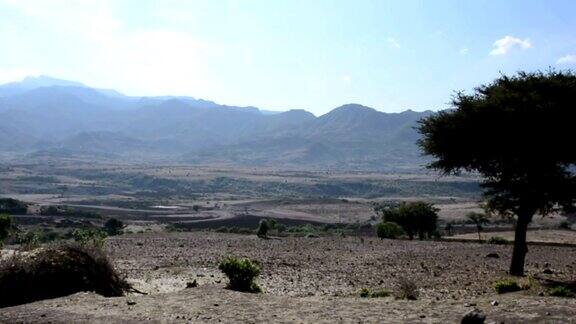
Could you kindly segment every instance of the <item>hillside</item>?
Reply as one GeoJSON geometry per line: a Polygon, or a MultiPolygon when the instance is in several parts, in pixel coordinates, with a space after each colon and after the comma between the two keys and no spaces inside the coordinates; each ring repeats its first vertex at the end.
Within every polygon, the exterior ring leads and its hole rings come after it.
{"type": "Polygon", "coordinates": [[[36,157],[45,155],[88,156],[104,159],[157,159],[198,164],[263,165],[289,167],[362,169],[393,169],[416,168],[423,163],[415,143],[418,137],[414,127],[418,120],[431,112],[384,113],[358,104],[346,104],[318,117],[304,110],[293,110],[272,113],[253,107],[228,106],[190,97],[135,97],[125,96],[113,90],[93,89],[79,83],[44,77],[36,77],[0,86],[0,117],[4,122],[0,127],[3,140],[0,147],[5,152],[36,157]]]}

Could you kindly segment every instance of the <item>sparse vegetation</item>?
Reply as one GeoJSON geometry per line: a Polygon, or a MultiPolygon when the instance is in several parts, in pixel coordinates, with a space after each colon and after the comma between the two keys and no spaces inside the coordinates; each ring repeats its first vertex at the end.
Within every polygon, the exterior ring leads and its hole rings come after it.
{"type": "Polygon", "coordinates": [[[44,216],[60,216],[78,218],[99,218],[103,217],[98,213],[79,209],[73,209],[66,206],[57,206],[54,205],[50,206],[42,206],[40,209],[40,214],[44,216]]]}
{"type": "Polygon", "coordinates": [[[359,296],[363,298],[381,298],[390,296],[392,294],[388,291],[383,289],[379,290],[373,291],[367,288],[362,288],[360,291],[359,296]]]}
{"type": "Polygon", "coordinates": [[[0,307],[16,305],[49,298],[63,296],[82,291],[92,291],[104,296],[121,296],[132,287],[115,271],[105,254],[101,250],[84,246],[68,245],[63,245],[38,250],[29,254],[18,254],[0,261],[0,307]]]}
{"type": "Polygon", "coordinates": [[[521,286],[519,285],[517,281],[509,279],[505,279],[497,281],[494,284],[494,288],[497,293],[500,294],[519,291],[522,290],[521,286]]]}
{"type": "Polygon", "coordinates": [[[556,285],[547,289],[547,294],[550,296],[558,297],[571,298],[576,298],[576,292],[575,292],[565,285],[556,285]]]}
{"type": "Polygon", "coordinates": [[[93,228],[79,228],[72,230],[71,235],[72,239],[80,245],[83,246],[93,246],[99,248],[101,248],[104,244],[106,236],[106,233],[101,230],[93,228]]]}
{"type": "Polygon", "coordinates": [[[27,212],[28,204],[24,202],[14,199],[10,198],[0,198],[0,214],[17,214],[15,215],[27,214],[27,212]]]}
{"type": "Polygon", "coordinates": [[[256,293],[261,292],[261,289],[255,281],[256,278],[260,275],[261,269],[256,263],[248,259],[238,259],[233,257],[229,257],[219,263],[219,269],[228,277],[229,281],[228,288],[233,290],[256,293]]]}
{"type": "Polygon", "coordinates": [[[390,239],[394,239],[404,234],[403,228],[399,225],[393,222],[381,222],[376,225],[376,236],[382,239],[386,238],[390,239]]]}

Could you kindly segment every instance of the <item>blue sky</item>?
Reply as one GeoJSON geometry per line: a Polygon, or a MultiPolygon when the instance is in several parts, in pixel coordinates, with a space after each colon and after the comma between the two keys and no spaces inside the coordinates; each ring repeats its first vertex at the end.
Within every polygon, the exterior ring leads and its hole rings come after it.
{"type": "Polygon", "coordinates": [[[270,110],[306,109],[318,115],[345,103],[356,102],[384,111],[420,110],[445,108],[455,90],[469,91],[476,85],[489,81],[502,73],[513,73],[518,70],[555,69],[576,69],[576,0],[528,1],[523,0],[499,1],[404,1],[238,0],[177,1],[113,0],[37,0],[0,0],[0,83],[17,80],[27,75],[41,74],[83,82],[91,86],[112,88],[131,95],[187,95],[233,105],[251,105],[270,110]]]}

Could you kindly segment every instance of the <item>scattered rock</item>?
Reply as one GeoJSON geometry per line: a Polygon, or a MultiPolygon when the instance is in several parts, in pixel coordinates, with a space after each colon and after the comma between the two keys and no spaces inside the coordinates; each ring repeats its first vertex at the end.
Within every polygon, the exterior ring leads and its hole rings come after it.
{"type": "Polygon", "coordinates": [[[478,309],[474,309],[466,313],[463,317],[461,321],[462,324],[482,324],[486,321],[486,316],[482,311],[478,309]]]}
{"type": "Polygon", "coordinates": [[[468,307],[473,307],[477,305],[476,303],[465,303],[465,305],[463,306],[468,307]]]}
{"type": "Polygon", "coordinates": [[[131,300],[129,300],[125,303],[127,303],[127,305],[131,306],[136,304],[136,302],[131,300]]]}
{"type": "Polygon", "coordinates": [[[554,272],[549,268],[545,268],[543,271],[544,274],[551,274],[554,272]]]}
{"type": "Polygon", "coordinates": [[[493,253],[495,252],[491,253],[490,253],[486,255],[486,258],[498,258],[500,257],[498,253],[493,253]]]}
{"type": "Polygon", "coordinates": [[[492,306],[498,306],[499,304],[500,303],[496,300],[493,300],[491,303],[492,306]]]}

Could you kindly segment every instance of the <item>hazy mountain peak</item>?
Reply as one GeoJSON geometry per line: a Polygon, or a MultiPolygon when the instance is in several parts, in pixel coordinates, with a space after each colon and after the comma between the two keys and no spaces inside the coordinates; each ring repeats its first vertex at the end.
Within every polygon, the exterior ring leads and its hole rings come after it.
{"type": "Polygon", "coordinates": [[[334,109],[334,110],[331,111],[369,111],[374,112],[377,111],[373,108],[369,107],[359,104],[353,103],[349,103],[351,104],[346,104],[334,109]]]}
{"type": "Polygon", "coordinates": [[[34,88],[43,87],[57,86],[78,87],[87,87],[83,84],[78,82],[59,79],[44,75],[38,76],[29,76],[25,78],[19,82],[15,82],[14,84],[18,83],[23,86],[26,86],[34,88]]]}

